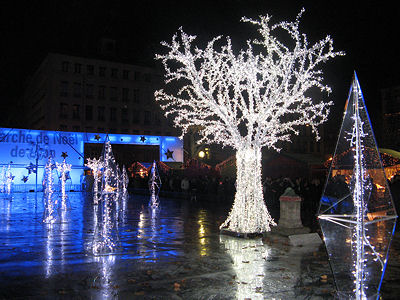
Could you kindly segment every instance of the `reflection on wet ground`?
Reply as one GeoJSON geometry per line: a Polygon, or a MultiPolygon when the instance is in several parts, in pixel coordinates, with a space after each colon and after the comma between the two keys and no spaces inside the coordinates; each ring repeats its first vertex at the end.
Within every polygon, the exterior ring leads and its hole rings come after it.
{"type": "MultiPolygon", "coordinates": [[[[155,212],[148,209],[148,197],[132,195],[122,203],[118,226],[120,247],[114,255],[93,256],[91,249],[96,226],[96,211],[89,198],[79,193],[71,193],[69,197],[71,208],[60,215],[60,222],[52,225],[42,223],[43,207],[41,194],[15,194],[12,200],[0,197],[0,299],[216,299],[333,299],[334,285],[324,246],[318,248],[292,247],[282,238],[277,237],[249,240],[220,235],[218,227],[228,212],[228,205],[208,203],[200,204],[171,199],[161,199],[161,209],[155,212]]],[[[400,239],[396,238],[393,243],[382,291],[383,299],[395,299],[400,291],[397,283],[400,278],[400,239]]]]}

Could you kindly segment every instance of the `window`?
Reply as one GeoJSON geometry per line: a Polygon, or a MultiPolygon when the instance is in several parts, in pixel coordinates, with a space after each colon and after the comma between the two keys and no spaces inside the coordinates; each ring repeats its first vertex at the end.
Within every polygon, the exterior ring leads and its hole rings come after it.
{"type": "Polygon", "coordinates": [[[113,78],[117,78],[118,76],[118,69],[114,68],[112,68],[111,71],[111,77],[113,78]]]}
{"type": "Polygon", "coordinates": [[[92,84],[86,84],[86,97],[89,98],[93,98],[94,94],[94,85],[92,84]]]}
{"type": "Polygon", "coordinates": [[[105,67],[99,67],[99,76],[101,77],[105,77],[106,69],[105,67]]]}
{"type": "Polygon", "coordinates": [[[122,108],[121,111],[121,121],[124,122],[129,122],[128,117],[128,109],[126,108],[122,108]]]}
{"type": "Polygon", "coordinates": [[[145,111],[144,114],[144,124],[148,124],[147,125],[151,124],[151,112],[149,111],[145,111]]]}
{"type": "Polygon", "coordinates": [[[74,68],[74,73],[81,73],[81,66],[83,66],[79,63],[75,63],[74,68]]]}
{"type": "Polygon", "coordinates": [[[132,119],[132,123],[136,124],[140,123],[140,114],[138,110],[133,110],[132,119]]]}
{"type": "Polygon", "coordinates": [[[141,77],[141,73],[139,71],[135,71],[134,74],[134,79],[135,81],[139,81],[141,77]]]}
{"type": "Polygon", "coordinates": [[[74,85],[74,91],[73,93],[74,97],[81,97],[81,83],[75,82],[74,85]]]}
{"type": "Polygon", "coordinates": [[[62,66],[62,71],[64,72],[68,72],[69,66],[69,62],[67,61],[63,61],[62,64],[61,68],[62,66]]]}
{"type": "Polygon", "coordinates": [[[61,118],[65,119],[68,118],[68,104],[66,103],[60,103],[60,113],[59,111],[60,118],[61,118]]]}
{"type": "Polygon", "coordinates": [[[123,88],[122,91],[122,101],[124,102],[128,102],[129,100],[129,89],[127,88],[123,88]]]}
{"type": "Polygon", "coordinates": [[[111,107],[110,110],[110,121],[111,121],[115,122],[116,120],[116,109],[115,107],[111,107]]]}
{"type": "Polygon", "coordinates": [[[92,65],[87,65],[87,75],[94,75],[94,66],[92,65]]]}
{"type": "Polygon", "coordinates": [[[76,104],[73,104],[72,107],[72,118],[77,120],[80,119],[80,105],[76,104]]]}
{"type": "Polygon", "coordinates": [[[98,121],[105,121],[105,108],[104,106],[100,106],[97,108],[98,116],[98,121]]]}
{"type": "Polygon", "coordinates": [[[128,80],[129,78],[129,70],[123,70],[123,79],[128,80]]]}
{"type": "Polygon", "coordinates": [[[90,105],[86,105],[85,110],[85,118],[88,122],[89,121],[93,119],[93,107],[90,105]]]}
{"type": "Polygon", "coordinates": [[[139,89],[134,89],[133,92],[133,102],[138,103],[140,102],[140,96],[139,89]]]}
{"type": "Polygon", "coordinates": [[[105,86],[101,85],[100,85],[98,89],[98,98],[101,99],[105,99],[105,86]]]}
{"type": "Polygon", "coordinates": [[[68,95],[68,85],[69,85],[68,81],[61,81],[60,84],[60,96],[65,97],[69,96],[68,95]]]}
{"type": "Polygon", "coordinates": [[[117,94],[117,88],[115,87],[110,87],[110,100],[115,101],[119,100],[118,99],[117,94]]]}

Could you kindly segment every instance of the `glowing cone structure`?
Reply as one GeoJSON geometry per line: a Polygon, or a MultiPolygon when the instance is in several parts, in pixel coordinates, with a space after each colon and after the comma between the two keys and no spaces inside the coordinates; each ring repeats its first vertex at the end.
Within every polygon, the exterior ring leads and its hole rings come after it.
{"type": "Polygon", "coordinates": [[[129,178],[124,164],[122,171],[122,191],[125,193],[127,191],[129,182],[129,178]]]}
{"type": "Polygon", "coordinates": [[[6,178],[5,183],[6,192],[9,196],[11,194],[12,190],[13,181],[15,176],[12,175],[11,169],[11,165],[9,163],[8,166],[5,177],[6,178]]]}
{"type": "Polygon", "coordinates": [[[378,299],[381,285],[388,256],[388,252],[394,229],[397,216],[384,171],[359,83],[355,73],[346,104],[341,130],[325,187],[320,203],[319,218],[335,281],[339,299],[378,299]]]}
{"type": "Polygon", "coordinates": [[[107,254],[116,252],[119,246],[118,223],[118,211],[117,204],[119,195],[118,190],[119,180],[117,166],[112,151],[109,139],[104,145],[102,158],[103,162],[102,190],[99,205],[97,212],[97,225],[95,231],[93,245],[93,254],[107,254]]]}
{"type": "Polygon", "coordinates": [[[57,175],[55,171],[55,165],[52,157],[49,157],[47,162],[45,166],[43,182],[43,193],[44,211],[43,222],[45,223],[52,224],[56,222],[59,214],[59,202],[55,194],[55,178],[57,178],[57,175]]]}
{"type": "Polygon", "coordinates": [[[65,190],[66,190],[66,182],[70,177],[69,178],[69,173],[71,170],[71,164],[67,164],[64,158],[62,163],[57,163],[56,161],[56,166],[59,173],[60,171],[61,189],[61,208],[62,210],[66,210],[68,205],[67,206],[67,201],[68,197],[65,190]]]}
{"type": "Polygon", "coordinates": [[[103,167],[103,161],[100,159],[92,158],[94,159],[87,158],[88,163],[84,165],[86,166],[92,170],[93,174],[94,181],[93,184],[93,200],[94,204],[98,204],[99,200],[99,184],[101,177],[99,177],[99,175],[103,167]]]}
{"type": "Polygon", "coordinates": [[[150,178],[149,183],[149,188],[151,196],[150,195],[149,207],[153,209],[158,209],[160,205],[159,199],[158,195],[161,187],[161,180],[157,169],[156,162],[154,161],[152,166],[150,178]]]}

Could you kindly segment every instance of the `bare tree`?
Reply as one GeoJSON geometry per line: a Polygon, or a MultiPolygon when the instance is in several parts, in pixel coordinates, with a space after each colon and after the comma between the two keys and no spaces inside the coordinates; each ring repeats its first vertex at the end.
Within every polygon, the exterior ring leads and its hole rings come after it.
{"type": "Polygon", "coordinates": [[[247,48],[235,54],[232,47],[230,38],[217,37],[210,41],[203,50],[192,45],[196,37],[186,34],[182,29],[174,35],[171,43],[161,42],[170,51],[166,54],[155,56],[164,64],[166,84],[178,83],[181,88],[174,93],[168,93],[163,90],[156,91],[155,96],[167,115],[173,115],[175,126],[181,127],[183,136],[191,126],[201,127],[199,143],[216,143],[233,147],[237,152],[237,175],[235,201],[228,217],[221,227],[235,232],[248,233],[270,231],[270,225],[276,225],[268,211],[263,199],[261,176],[261,148],[266,147],[278,150],[277,141],[290,141],[291,134],[298,134],[299,126],[308,124],[318,139],[318,125],[326,121],[332,102],[315,101],[304,94],[312,88],[317,88],[322,92],[330,92],[330,88],[322,83],[323,79],[322,72],[319,68],[321,64],[343,52],[333,52],[333,41],[329,36],[312,45],[308,44],[306,35],[299,32],[299,20],[304,10],[302,10],[294,22],[281,22],[270,26],[271,16],[261,16],[256,20],[242,17],[242,21],[255,25],[261,37],[247,42],[247,48]],[[273,35],[279,32],[286,33],[292,41],[290,46],[285,45],[273,35]]]}

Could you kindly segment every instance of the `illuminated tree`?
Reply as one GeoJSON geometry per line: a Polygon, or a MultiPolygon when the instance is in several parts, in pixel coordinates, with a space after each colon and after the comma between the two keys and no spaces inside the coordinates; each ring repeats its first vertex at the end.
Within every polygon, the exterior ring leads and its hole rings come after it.
{"type": "Polygon", "coordinates": [[[155,95],[167,115],[172,115],[176,126],[181,128],[183,136],[192,125],[200,127],[200,143],[217,143],[236,149],[237,175],[235,201],[228,217],[221,227],[236,232],[248,233],[270,231],[270,225],[275,225],[263,201],[261,178],[261,148],[266,147],[279,150],[278,141],[290,141],[291,134],[298,134],[299,126],[308,124],[319,139],[317,127],[327,119],[331,102],[315,101],[304,94],[313,88],[317,88],[322,92],[330,92],[330,88],[323,84],[323,74],[319,68],[321,64],[334,57],[343,53],[333,51],[333,41],[329,36],[310,46],[305,35],[299,32],[299,22],[302,10],[294,22],[281,22],[270,26],[271,16],[261,16],[256,20],[245,18],[241,20],[256,26],[261,37],[247,42],[247,47],[236,54],[232,48],[230,38],[217,37],[210,41],[203,50],[191,45],[196,37],[186,34],[182,29],[174,35],[171,43],[161,42],[168,50],[167,54],[155,56],[164,64],[166,84],[180,84],[180,88],[177,92],[156,91],[155,95]],[[289,47],[278,40],[275,35],[285,32],[292,41],[289,47]]]}

